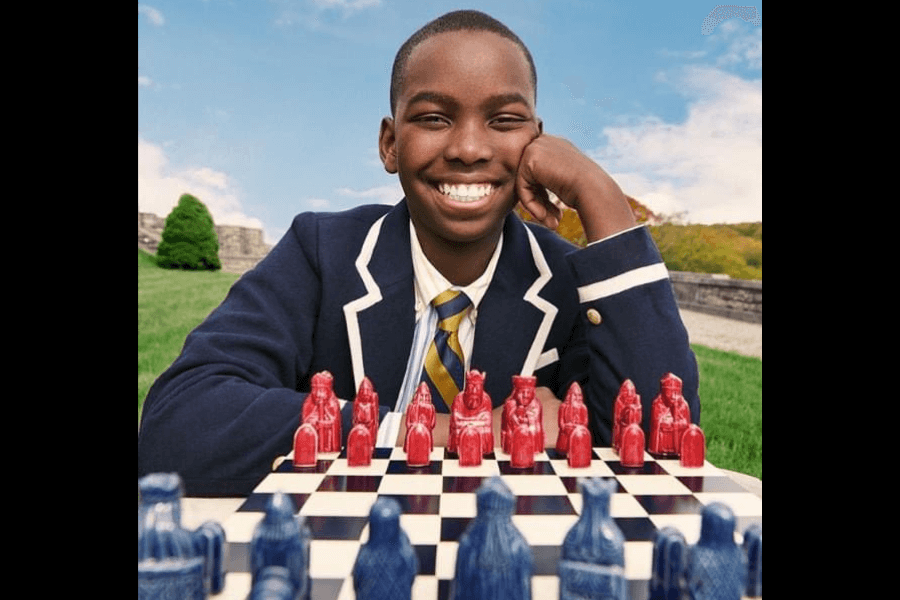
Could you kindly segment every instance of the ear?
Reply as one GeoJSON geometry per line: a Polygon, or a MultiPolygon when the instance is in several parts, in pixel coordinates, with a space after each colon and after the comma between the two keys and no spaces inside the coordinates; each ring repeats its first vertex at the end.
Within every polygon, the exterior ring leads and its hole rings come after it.
{"type": "Polygon", "coordinates": [[[394,123],[393,119],[386,117],[382,119],[379,134],[379,154],[385,169],[388,173],[394,174],[398,172],[398,168],[396,152],[396,139],[394,123]]]}
{"type": "Polygon", "coordinates": [[[542,119],[538,118],[537,119],[537,126],[539,134],[543,134],[543,124],[542,119]]]}

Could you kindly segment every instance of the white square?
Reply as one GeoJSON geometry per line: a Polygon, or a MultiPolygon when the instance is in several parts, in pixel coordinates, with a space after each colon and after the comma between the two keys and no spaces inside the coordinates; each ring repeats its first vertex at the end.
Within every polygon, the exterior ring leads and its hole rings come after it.
{"type": "Polygon", "coordinates": [[[436,549],[435,570],[436,576],[440,579],[446,579],[451,580],[455,578],[455,566],[459,543],[458,542],[444,541],[439,543],[436,549]]]}
{"type": "Polygon", "coordinates": [[[378,489],[378,493],[383,494],[416,495],[442,495],[443,480],[441,475],[419,474],[385,474],[382,479],[378,489]]]}
{"type": "Polygon", "coordinates": [[[372,505],[377,498],[377,493],[373,492],[317,492],[309,497],[300,511],[301,515],[320,516],[363,516],[368,517],[372,505]]]}
{"type": "Polygon", "coordinates": [[[328,471],[328,475],[347,475],[374,476],[383,475],[387,470],[390,461],[387,459],[372,459],[370,465],[362,466],[349,466],[348,462],[346,458],[341,458],[334,461],[328,471]]]}
{"type": "Polygon", "coordinates": [[[507,485],[511,491],[515,496],[523,496],[536,495],[540,496],[553,495],[566,495],[567,491],[561,480],[555,475],[502,475],[502,479],[507,485]]]}
{"type": "Polygon", "coordinates": [[[359,541],[333,540],[317,540],[313,539],[310,543],[310,576],[314,578],[328,578],[345,579],[350,575],[360,546],[359,541]]]}
{"type": "Polygon", "coordinates": [[[440,516],[427,514],[402,514],[400,517],[400,525],[407,535],[411,544],[434,545],[440,541],[441,527],[441,523],[440,516]]]}
{"type": "Polygon", "coordinates": [[[324,473],[289,473],[271,473],[266,478],[261,481],[254,491],[256,493],[272,493],[281,492],[289,494],[296,493],[314,493],[325,477],[324,473]]]}
{"type": "Polygon", "coordinates": [[[441,516],[448,517],[461,517],[472,518],[477,515],[477,496],[473,493],[446,493],[441,495],[439,512],[441,516]]]}
{"type": "Polygon", "coordinates": [[[530,546],[561,546],[566,535],[578,519],[578,515],[512,515],[512,522],[525,538],[530,546]]]}

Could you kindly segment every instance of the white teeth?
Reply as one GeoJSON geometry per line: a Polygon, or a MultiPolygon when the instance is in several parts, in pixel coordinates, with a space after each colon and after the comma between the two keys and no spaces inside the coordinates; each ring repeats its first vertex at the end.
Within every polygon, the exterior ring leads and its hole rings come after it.
{"type": "Polygon", "coordinates": [[[461,184],[457,185],[442,183],[438,186],[440,192],[451,197],[454,201],[463,202],[470,202],[481,198],[491,193],[493,189],[493,185],[488,183],[480,184],[461,184]]]}

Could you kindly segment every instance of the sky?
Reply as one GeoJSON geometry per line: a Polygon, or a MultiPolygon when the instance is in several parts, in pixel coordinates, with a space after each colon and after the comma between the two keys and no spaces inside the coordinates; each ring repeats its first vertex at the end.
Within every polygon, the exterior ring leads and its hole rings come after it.
{"type": "Polygon", "coordinates": [[[722,17],[714,1],[622,0],[503,0],[463,3],[438,0],[150,0],[138,6],[138,210],[166,217],[184,192],[196,196],[209,208],[215,223],[261,228],[269,245],[281,238],[296,214],[307,211],[340,211],[365,203],[394,204],[403,197],[397,176],[386,173],[378,157],[377,140],[381,119],[390,114],[388,91],[391,66],[397,49],[417,28],[447,11],[472,7],[496,17],[516,32],[532,53],[538,73],[537,111],[547,133],[565,137],[604,168],[625,191],[655,212],[688,223],[731,223],[762,220],[762,3],[737,5],[756,18],[722,17]]]}

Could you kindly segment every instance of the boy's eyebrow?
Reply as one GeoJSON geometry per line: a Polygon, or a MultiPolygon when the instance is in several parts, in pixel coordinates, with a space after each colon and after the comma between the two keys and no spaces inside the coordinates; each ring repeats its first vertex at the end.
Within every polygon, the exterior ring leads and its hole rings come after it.
{"type": "MultiPolygon", "coordinates": [[[[438,92],[428,91],[423,91],[414,95],[408,102],[409,106],[419,102],[430,102],[452,107],[456,107],[460,104],[455,98],[449,95],[438,92]]],[[[491,96],[482,103],[483,107],[492,108],[510,104],[519,103],[528,106],[529,104],[526,98],[521,94],[517,92],[510,92],[491,96]]]]}

